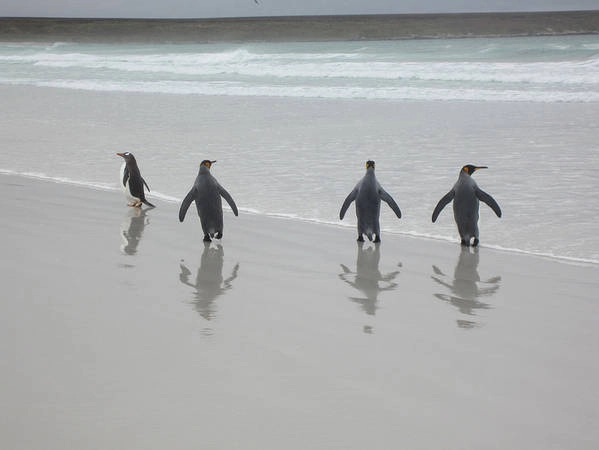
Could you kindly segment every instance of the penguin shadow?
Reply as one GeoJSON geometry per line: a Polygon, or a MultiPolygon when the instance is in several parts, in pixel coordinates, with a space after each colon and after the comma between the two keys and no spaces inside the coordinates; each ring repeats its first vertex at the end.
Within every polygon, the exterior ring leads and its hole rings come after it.
{"type": "Polygon", "coordinates": [[[194,282],[190,281],[192,273],[184,263],[182,259],[180,263],[180,269],[179,278],[181,283],[194,289],[193,302],[194,309],[205,319],[209,321],[215,317],[216,313],[216,307],[215,303],[216,299],[232,288],[232,282],[237,278],[239,269],[239,262],[235,265],[230,276],[225,280],[222,273],[224,262],[224,251],[221,244],[217,244],[216,247],[211,246],[211,242],[204,242],[204,249],[201,256],[200,266],[197,270],[194,282]]]}
{"type": "MultiPolygon", "coordinates": [[[[492,296],[500,287],[501,276],[497,276],[481,281],[478,271],[479,259],[479,247],[462,247],[454,270],[453,281],[436,266],[432,266],[434,274],[430,277],[439,285],[448,289],[450,293],[437,293],[433,296],[454,306],[463,314],[470,317],[476,316],[476,310],[483,310],[493,308],[490,304],[483,302],[480,298],[492,296]]],[[[456,319],[458,327],[468,329],[478,326],[476,321],[468,319],[456,319]]]]}
{"type": "MultiPolygon", "coordinates": [[[[357,242],[357,248],[356,267],[355,271],[351,271],[346,265],[340,264],[343,272],[339,274],[339,278],[353,288],[360,292],[360,295],[355,297],[349,297],[349,300],[358,304],[365,313],[370,316],[374,316],[379,307],[378,302],[378,297],[381,292],[395,290],[398,284],[394,280],[400,272],[399,270],[390,272],[387,274],[382,274],[379,268],[380,258],[380,244],[374,244],[374,246],[365,246],[363,242],[357,242]]],[[[373,331],[373,327],[369,325],[365,325],[363,331],[370,335],[373,331]]],[[[401,267],[401,262],[397,265],[401,267]]]]}
{"type": "Polygon", "coordinates": [[[142,237],[145,227],[150,223],[147,214],[147,210],[140,208],[130,208],[121,225],[121,235],[122,243],[120,248],[123,253],[127,255],[135,255],[142,237]]]}

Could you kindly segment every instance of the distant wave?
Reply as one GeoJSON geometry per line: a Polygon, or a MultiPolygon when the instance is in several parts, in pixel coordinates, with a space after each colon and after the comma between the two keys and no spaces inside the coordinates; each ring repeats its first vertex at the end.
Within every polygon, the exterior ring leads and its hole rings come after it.
{"type": "Polygon", "coordinates": [[[105,92],[135,92],[183,95],[258,96],[299,98],[465,101],[539,102],[544,103],[571,102],[599,102],[599,56],[596,43],[589,38],[581,42],[564,38],[557,40],[473,40],[429,42],[417,46],[413,43],[391,44],[378,42],[358,47],[353,44],[294,45],[286,44],[235,46],[136,45],[132,46],[84,45],[58,43],[50,46],[0,47],[0,84],[37,86],[105,92]]]}
{"type": "Polygon", "coordinates": [[[570,85],[589,84],[599,84],[599,57],[578,61],[510,62],[476,61],[415,61],[371,60],[359,54],[330,53],[320,54],[253,54],[244,49],[229,52],[215,53],[187,53],[138,55],[132,54],[99,55],[79,53],[37,53],[33,54],[0,56],[0,62],[27,63],[35,66],[53,68],[107,70],[115,72],[111,80],[118,80],[117,72],[131,72],[135,73],[207,76],[221,75],[258,77],[262,80],[270,78],[304,78],[433,81],[516,83],[532,83],[541,85],[551,83],[570,85]]]}
{"type": "Polygon", "coordinates": [[[523,90],[513,89],[499,90],[480,88],[466,88],[454,89],[439,87],[397,87],[337,86],[288,86],[256,85],[231,82],[142,81],[130,82],[121,82],[98,80],[67,80],[45,81],[27,79],[10,80],[0,77],[0,84],[22,85],[103,92],[120,92],[189,95],[257,97],[313,98],[332,99],[401,100],[428,101],[484,101],[552,103],[570,102],[587,103],[599,102],[599,91],[539,90],[523,90]]]}

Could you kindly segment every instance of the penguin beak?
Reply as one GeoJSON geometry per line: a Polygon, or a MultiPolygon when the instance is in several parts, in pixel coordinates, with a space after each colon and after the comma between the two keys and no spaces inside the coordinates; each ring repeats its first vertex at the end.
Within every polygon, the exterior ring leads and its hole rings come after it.
{"type": "Polygon", "coordinates": [[[118,156],[123,157],[124,157],[124,154],[122,153],[116,153],[118,156]]]}
{"type": "Polygon", "coordinates": [[[486,169],[489,167],[487,166],[476,166],[475,168],[474,166],[474,171],[481,169],[486,169]]]}

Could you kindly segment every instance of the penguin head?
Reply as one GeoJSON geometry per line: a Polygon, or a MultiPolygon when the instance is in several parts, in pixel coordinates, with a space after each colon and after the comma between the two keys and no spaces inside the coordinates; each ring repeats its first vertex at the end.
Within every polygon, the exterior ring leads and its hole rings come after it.
{"type": "Polygon", "coordinates": [[[135,161],[135,156],[133,156],[133,153],[125,152],[123,153],[117,153],[117,155],[124,159],[126,164],[128,165],[130,164],[137,165],[137,161],[135,161]]]}
{"type": "Polygon", "coordinates": [[[475,171],[481,169],[485,169],[489,167],[485,166],[478,166],[470,165],[466,165],[462,167],[461,171],[466,173],[467,175],[471,176],[475,171]]]}
{"type": "Polygon", "coordinates": [[[126,152],[122,153],[117,153],[117,155],[123,158],[127,163],[131,162],[135,162],[135,158],[133,154],[129,152],[126,152]]]}
{"type": "Polygon", "coordinates": [[[366,163],[366,169],[372,168],[373,170],[375,167],[375,161],[371,160],[368,160],[366,163]]]}
{"type": "Polygon", "coordinates": [[[208,160],[203,160],[200,165],[200,170],[203,171],[208,170],[212,167],[210,166],[216,162],[216,160],[212,161],[208,160]]]}

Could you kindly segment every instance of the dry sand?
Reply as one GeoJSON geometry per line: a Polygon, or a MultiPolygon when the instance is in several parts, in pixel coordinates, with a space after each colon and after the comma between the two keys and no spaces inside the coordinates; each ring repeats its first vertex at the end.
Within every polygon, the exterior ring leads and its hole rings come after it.
{"type": "Polygon", "coordinates": [[[177,223],[177,204],[156,201],[158,208],[136,215],[119,192],[103,191],[1,174],[0,216],[2,307],[0,334],[2,360],[0,446],[9,449],[324,449],[457,448],[595,449],[599,444],[599,361],[599,266],[581,265],[481,248],[476,253],[464,252],[458,244],[386,234],[378,251],[371,243],[359,248],[351,229],[225,211],[225,235],[222,243],[204,247],[200,225],[191,214],[183,224],[177,223]]]}

